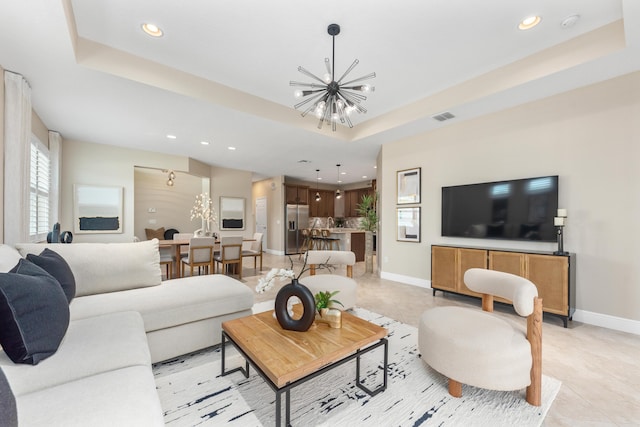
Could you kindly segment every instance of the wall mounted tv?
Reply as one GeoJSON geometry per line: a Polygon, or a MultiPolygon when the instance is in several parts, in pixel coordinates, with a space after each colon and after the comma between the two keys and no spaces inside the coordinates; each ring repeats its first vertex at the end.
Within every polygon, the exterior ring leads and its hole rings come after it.
{"type": "Polygon", "coordinates": [[[556,241],[556,230],[553,223],[558,207],[558,175],[532,178],[465,185],[442,187],[442,236],[453,237],[539,241],[552,242],[556,241]]]}

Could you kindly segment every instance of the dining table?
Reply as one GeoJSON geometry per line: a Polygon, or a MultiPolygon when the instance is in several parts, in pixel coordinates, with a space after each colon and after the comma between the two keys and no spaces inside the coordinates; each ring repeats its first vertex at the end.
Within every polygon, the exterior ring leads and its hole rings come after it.
{"type": "MultiPolygon", "coordinates": [[[[179,239],[173,240],[159,240],[159,247],[173,247],[175,252],[176,266],[174,270],[174,278],[178,278],[182,276],[180,271],[179,264],[181,261],[182,246],[189,246],[190,239],[179,239]]],[[[220,245],[220,240],[218,239],[215,241],[214,252],[219,251],[220,245]]],[[[243,238],[243,242],[255,241],[255,239],[249,238],[243,238]]]]}

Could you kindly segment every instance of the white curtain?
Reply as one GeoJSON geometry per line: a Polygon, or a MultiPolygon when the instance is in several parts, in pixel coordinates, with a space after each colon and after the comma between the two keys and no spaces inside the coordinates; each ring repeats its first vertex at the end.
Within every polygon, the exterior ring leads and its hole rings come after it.
{"type": "Polygon", "coordinates": [[[5,147],[4,184],[4,243],[14,245],[12,244],[29,241],[29,214],[30,210],[29,191],[30,182],[29,175],[31,124],[31,89],[28,83],[21,75],[7,71],[4,74],[5,92],[4,143],[5,147]]]}
{"type": "Polygon", "coordinates": [[[51,227],[57,222],[59,222],[60,214],[60,210],[59,210],[61,169],[60,165],[61,159],[61,135],[57,132],[49,131],[49,147],[50,169],[51,176],[49,196],[50,202],[50,210],[49,223],[51,227]]]}

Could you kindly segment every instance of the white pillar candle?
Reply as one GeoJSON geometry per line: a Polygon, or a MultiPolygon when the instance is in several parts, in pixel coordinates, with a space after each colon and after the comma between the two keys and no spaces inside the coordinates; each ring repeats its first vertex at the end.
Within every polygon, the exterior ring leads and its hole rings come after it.
{"type": "Polygon", "coordinates": [[[565,209],[558,209],[557,212],[557,216],[560,217],[567,217],[567,210],[565,209]]]}

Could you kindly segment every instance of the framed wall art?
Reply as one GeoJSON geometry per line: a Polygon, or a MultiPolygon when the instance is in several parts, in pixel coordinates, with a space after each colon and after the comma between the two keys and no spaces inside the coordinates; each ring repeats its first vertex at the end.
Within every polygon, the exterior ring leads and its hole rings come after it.
{"type": "Polygon", "coordinates": [[[397,210],[397,241],[420,242],[421,231],[420,230],[420,207],[398,207],[397,210]]]}
{"type": "Polygon", "coordinates": [[[421,180],[421,168],[414,168],[397,172],[397,204],[415,204],[420,203],[421,195],[420,197],[421,190],[420,186],[421,180]]]}
{"type": "Polygon", "coordinates": [[[74,184],[74,233],[81,234],[123,233],[123,187],[117,186],[104,186],[86,185],[74,184]]]}
{"type": "Polygon", "coordinates": [[[245,217],[245,198],[235,197],[230,197],[220,196],[220,230],[245,230],[245,225],[244,221],[245,217]]]}

